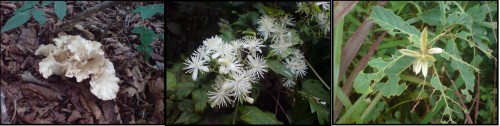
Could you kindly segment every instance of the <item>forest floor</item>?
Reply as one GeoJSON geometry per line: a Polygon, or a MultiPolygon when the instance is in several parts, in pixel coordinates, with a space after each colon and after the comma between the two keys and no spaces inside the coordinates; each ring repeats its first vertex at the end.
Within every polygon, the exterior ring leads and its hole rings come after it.
{"type": "MultiPolygon", "coordinates": [[[[142,20],[140,13],[132,13],[133,10],[141,6],[156,4],[163,4],[163,2],[123,2],[118,5],[109,7],[88,16],[77,22],[84,28],[79,30],[75,29],[54,33],[54,31],[66,25],[80,13],[104,2],[80,2],[68,1],[67,6],[67,11],[63,22],[59,20],[54,11],[54,3],[43,7],[38,6],[34,7],[44,11],[47,20],[44,26],[31,17],[27,22],[16,28],[1,33],[1,58],[0,62],[1,70],[0,89],[1,97],[1,124],[45,124],[56,123],[65,124],[69,123],[90,124],[164,124],[164,88],[165,84],[164,59],[164,38],[154,40],[150,45],[152,49],[149,60],[145,61],[144,52],[136,49],[141,43],[139,35],[131,33],[132,29],[141,26],[153,30],[157,34],[163,35],[164,18],[163,13],[156,14],[150,18],[142,20]],[[79,35],[86,39],[101,42],[102,48],[105,52],[105,57],[113,63],[119,82],[120,89],[115,99],[104,101],[99,99],[90,92],[89,78],[79,83],[74,78],[67,78],[63,76],[53,75],[46,79],[39,73],[39,62],[46,57],[34,55],[40,45],[54,44],[52,39],[63,35],[79,35]]],[[[0,26],[4,27],[7,21],[14,16],[14,11],[22,6],[22,2],[9,2],[1,1],[0,26]]]]}

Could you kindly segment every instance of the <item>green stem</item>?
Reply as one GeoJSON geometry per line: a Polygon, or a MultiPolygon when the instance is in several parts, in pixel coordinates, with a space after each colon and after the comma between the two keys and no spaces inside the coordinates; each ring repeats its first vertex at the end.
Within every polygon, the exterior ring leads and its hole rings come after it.
{"type": "Polygon", "coordinates": [[[236,108],[235,113],[234,115],[232,124],[234,125],[235,123],[236,118],[238,109],[237,110],[238,105],[239,104],[235,103],[236,104],[236,108]]]}

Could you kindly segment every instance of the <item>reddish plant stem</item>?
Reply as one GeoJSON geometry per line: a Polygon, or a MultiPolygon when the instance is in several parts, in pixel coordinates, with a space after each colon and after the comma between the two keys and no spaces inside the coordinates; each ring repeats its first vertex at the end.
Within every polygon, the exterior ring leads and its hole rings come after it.
{"type": "MultiPolygon", "coordinates": [[[[454,87],[455,89],[455,93],[458,97],[461,105],[462,107],[462,109],[466,110],[467,108],[467,107],[464,103],[463,98],[462,100],[462,95],[458,90],[458,89],[455,84],[454,82],[446,71],[444,72],[445,74],[448,78],[454,87]]],[[[470,116],[470,111],[469,111],[465,113],[464,113],[466,117],[466,120],[468,124],[473,124],[472,120],[470,116]]]]}
{"type": "MultiPolygon", "coordinates": [[[[358,74],[361,71],[365,68],[368,62],[368,61],[373,54],[380,43],[387,33],[387,31],[386,31],[382,33],[382,34],[373,44],[368,53],[362,58],[349,77],[346,83],[342,86],[342,90],[343,90],[347,97],[349,97],[352,90],[353,83],[355,78],[358,74]]],[[[339,114],[341,109],[343,108],[343,104],[340,102],[336,102],[336,104],[334,110],[334,123],[337,117],[338,119],[338,114],[339,114]]],[[[336,100],[338,101],[341,100],[337,98],[336,100]]]]}

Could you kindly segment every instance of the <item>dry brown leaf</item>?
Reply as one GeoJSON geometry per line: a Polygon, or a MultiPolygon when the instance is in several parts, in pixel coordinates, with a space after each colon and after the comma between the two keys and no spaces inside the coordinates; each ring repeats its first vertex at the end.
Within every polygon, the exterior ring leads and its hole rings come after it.
{"type": "Polygon", "coordinates": [[[154,53],[149,53],[151,54],[151,58],[156,60],[164,62],[162,61],[164,61],[164,57],[158,54],[154,53]]]}
{"type": "Polygon", "coordinates": [[[6,44],[6,43],[10,41],[10,36],[8,34],[4,33],[2,33],[1,37],[2,43],[6,44]]]}
{"type": "Polygon", "coordinates": [[[102,112],[99,107],[98,107],[94,101],[90,101],[90,99],[87,103],[93,114],[97,120],[100,120],[102,116],[102,112]]]}
{"type": "Polygon", "coordinates": [[[137,88],[138,92],[143,92],[145,86],[144,81],[143,77],[142,79],[142,74],[139,69],[138,66],[134,66],[132,70],[132,73],[134,77],[134,82],[132,84],[137,88]]]}
{"type": "Polygon", "coordinates": [[[82,118],[82,116],[80,112],[78,111],[73,111],[72,113],[67,120],[67,122],[72,122],[80,118],[82,118]]]}
{"type": "Polygon", "coordinates": [[[87,106],[87,102],[84,97],[79,97],[79,99],[80,103],[85,111],[83,112],[91,112],[91,111],[88,105],[87,106]]]}
{"type": "Polygon", "coordinates": [[[41,86],[30,83],[26,83],[21,86],[23,89],[24,90],[30,90],[46,98],[50,101],[58,101],[58,95],[61,95],[58,92],[46,87],[41,86]]]}
{"type": "Polygon", "coordinates": [[[119,112],[118,108],[116,107],[116,103],[114,101],[110,100],[106,101],[102,101],[102,106],[101,106],[103,110],[105,118],[110,122],[108,123],[115,124],[121,124],[122,122],[118,112],[119,112]]]}

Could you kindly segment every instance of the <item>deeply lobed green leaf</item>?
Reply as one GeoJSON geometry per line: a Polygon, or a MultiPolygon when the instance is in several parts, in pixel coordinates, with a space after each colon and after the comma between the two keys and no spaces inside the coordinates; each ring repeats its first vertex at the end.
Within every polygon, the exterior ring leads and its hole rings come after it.
{"type": "Polygon", "coordinates": [[[164,13],[164,5],[160,4],[152,4],[154,5],[142,6],[141,6],[135,9],[132,13],[140,13],[141,17],[141,20],[143,20],[151,17],[158,13],[164,13]]]}

